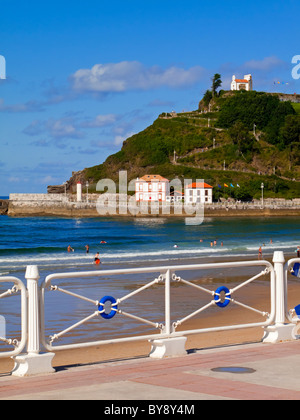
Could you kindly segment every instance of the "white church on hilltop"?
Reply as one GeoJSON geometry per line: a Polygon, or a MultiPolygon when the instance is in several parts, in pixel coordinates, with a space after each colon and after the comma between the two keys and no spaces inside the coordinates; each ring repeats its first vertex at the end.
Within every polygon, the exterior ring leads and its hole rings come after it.
{"type": "Polygon", "coordinates": [[[246,75],[244,75],[244,79],[236,79],[235,75],[232,76],[231,89],[233,91],[237,90],[241,90],[252,91],[252,75],[250,74],[246,75]]]}

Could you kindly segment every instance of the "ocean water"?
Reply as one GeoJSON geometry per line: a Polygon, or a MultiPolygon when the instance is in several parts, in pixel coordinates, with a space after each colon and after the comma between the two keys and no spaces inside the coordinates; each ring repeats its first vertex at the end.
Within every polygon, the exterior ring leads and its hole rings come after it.
{"type": "Polygon", "coordinates": [[[201,225],[186,225],[183,219],[153,218],[84,218],[80,219],[45,217],[12,218],[7,216],[0,216],[0,271],[1,275],[25,271],[26,265],[38,265],[41,273],[70,269],[74,271],[83,269],[88,270],[92,267],[95,253],[100,252],[101,267],[106,269],[154,264],[184,263],[189,260],[209,262],[210,257],[219,257],[225,260],[229,257],[252,256],[257,259],[258,249],[262,245],[264,256],[270,256],[276,250],[281,250],[292,255],[300,243],[300,218],[225,218],[214,219],[206,218],[201,225]],[[68,244],[73,248],[74,252],[67,253],[68,244]],[[87,243],[91,249],[88,255],[85,249],[87,243]],[[216,241],[216,246],[211,247],[211,241],[216,241]]]}
{"type": "MultiPolygon", "coordinates": [[[[38,265],[41,282],[48,274],[58,273],[95,270],[95,276],[84,278],[56,281],[60,286],[91,299],[100,300],[105,294],[119,298],[133,291],[155,278],[154,274],[132,275],[120,275],[113,278],[97,276],[97,271],[115,269],[154,266],[203,263],[213,262],[216,258],[225,262],[230,258],[235,257],[239,260],[244,257],[257,260],[258,250],[261,245],[264,257],[269,257],[278,249],[289,255],[296,256],[295,250],[300,243],[300,218],[205,218],[201,225],[186,225],[184,219],[158,218],[92,218],[16,217],[0,216],[0,276],[12,275],[24,280],[26,265],[38,265]],[[101,266],[94,266],[94,254],[100,252],[101,266]],[[91,249],[88,254],[84,247],[88,244],[91,249]],[[67,252],[68,244],[73,248],[73,252],[67,252]],[[211,246],[211,241],[216,241],[216,245],[211,246]]],[[[45,316],[47,334],[57,333],[95,311],[95,307],[87,302],[56,292],[48,292],[46,296],[45,316]]],[[[117,315],[108,322],[100,316],[62,338],[58,344],[107,338],[147,331],[147,327],[137,321],[117,315]]],[[[134,298],[126,301],[124,310],[155,322],[163,321],[164,305],[163,289],[155,288],[144,292],[141,299],[134,298]],[[139,299],[139,306],[135,305],[139,299]]],[[[7,334],[13,336],[17,333],[20,323],[20,303],[18,297],[0,299],[0,312],[7,320],[7,334]]],[[[195,291],[188,288],[181,292],[174,290],[174,320],[180,318],[183,309],[184,314],[197,309],[201,303],[205,304],[207,296],[195,302],[195,291]],[[184,306],[181,301],[184,295],[184,306]]],[[[213,276],[208,272],[202,273],[203,283],[214,281],[222,285],[222,279],[212,280],[213,276]]],[[[191,278],[199,278],[199,274],[184,273],[191,278]]],[[[0,293],[4,292],[7,284],[0,284],[0,293]]]]}

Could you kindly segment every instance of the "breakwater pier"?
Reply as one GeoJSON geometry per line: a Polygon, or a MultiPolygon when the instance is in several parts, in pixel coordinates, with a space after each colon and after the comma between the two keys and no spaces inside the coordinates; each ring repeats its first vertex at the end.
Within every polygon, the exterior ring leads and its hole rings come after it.
{"type": "MultiPolygon", "coordinates": [[[[1,214],[7,214],[10,216],[45,216],[80,217],[96,217],[108,215],[113,216],[129,216],[142,217],[149,216],[153,217],[160,216],[166,217],[191,216],[195,215],[196,207],[190,207],[179,202],[173,203],[148,203],[142,208],[137,208],[133,197],[120,194],[82,194],[79,201],[75,194],[11,194],[8,200],[0,200],[0,210],[1,214]],[[131,210],[130,205],[134,206],[134,211],[131,210]],[[103,211],[99,211],[100,203],[103,211]]],[[[239,202],[231,200],[225,200],[221,202],[205,203],[201,208],[205,216],[216,217],[222,216],[226,217],[265,216],[300,216],[300,199],[284,200],[286,199],[264,199],[263,202],[260,200],[254,200],[250,202],[239,202]]]]}

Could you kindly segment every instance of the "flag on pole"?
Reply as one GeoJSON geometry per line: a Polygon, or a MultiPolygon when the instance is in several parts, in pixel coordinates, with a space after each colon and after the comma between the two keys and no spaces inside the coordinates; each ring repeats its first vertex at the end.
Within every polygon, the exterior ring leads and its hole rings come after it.
{"type": "Polygon", "coordinates": [[[233,184],[231,182],[230,186],[234,188],[233,184]]]}
{"type": "Polygon", "coordinates": [[[237,184],[237,188],[238,186],[240,188],[239,184],[237,184]]]}
{"type": "Polygon", "coordinates": [[[228,185],[224,183],[224,187],[228,187],[228,185]]]}
{"type": "Polygon", "coordinates": [[[222,188],[220,184],[217,185],[219,186],[217,187],[222,188]]]}

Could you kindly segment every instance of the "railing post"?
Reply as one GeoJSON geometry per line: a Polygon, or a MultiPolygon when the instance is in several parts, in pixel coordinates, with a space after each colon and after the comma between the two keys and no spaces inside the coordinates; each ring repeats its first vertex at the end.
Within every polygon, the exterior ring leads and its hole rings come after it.
{"type": "Polygon", "coordinates": [[[265,334],[263,338],[263,342],[270,343],[274,343],[282,341],[286,341],[291,340],[295,338],[293,331],[296,325],[289,323],[285,323],[286,305],[287,300],[286,295],[284,268],[285,260],[284,255],[282,251],[275,251],[273,255],[273,259],[275,275],[275,324],[265,328],[265,334]]]}
{"type": "Polygon", "coordinates": [[[28,301],[28,333],[27,350],[28,354],[39,354],[40,350],[40,346],[39,333],[40,335],[39,326],[39,304],[38,289],[39,271],[37,266],[27,266],[26,270],[25,277],[27,281],[28,301]]]}
{"type": "Polygon", "coordinates": [[[165,332],[166,334],[170,334],[171,330],[170,322],[170,270],[167,270],[165,280],[165,332]]]}
{"type": "Polygon", "coordinates": [[[39,290],[38,286],[39,276],[38,266],[32,265],[31,266],[27,266],[25,276],[27,282],[28,306],[28,324],[27,329],[28,333],[27,346],[27,354],[22,354],[13,358],[15,362],[15,366],[12,372],[13,376],[29,376],[55,372],[51,365],[52,360],[54,356],[54,353],[40,353],[40,330],[39,307],[39,290]]]}
{"type": "Polygon", "coordinates": [[[178,356],[186,354],[185,345],[187,338],[182,336],[183,337],[172,337],[171,330],[171,306],[170,297],[171,275],[171,271],[172,270],[168,269],[165,274],[165,327],[163,333],[171,336],[168,338],[149,340],[151,344],[151,350],[149,356],[153,358],[161,358],[173,356],[178,356]]]}

